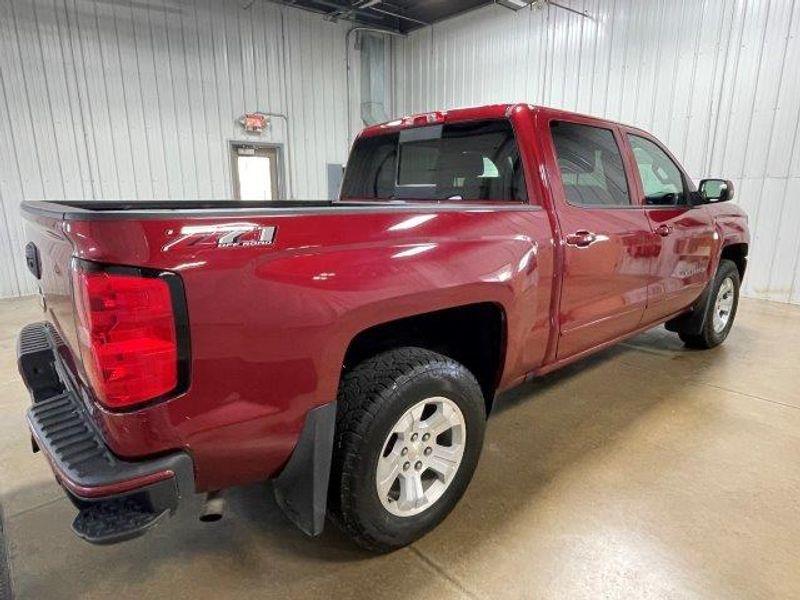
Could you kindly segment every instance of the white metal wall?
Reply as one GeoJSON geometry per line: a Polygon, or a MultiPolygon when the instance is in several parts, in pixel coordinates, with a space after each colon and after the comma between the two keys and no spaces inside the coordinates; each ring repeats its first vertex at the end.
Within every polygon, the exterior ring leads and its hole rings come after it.
{"type": "Polygon", "coordinates": [[[345,40],[347,25],[325,22],[319,16],[258,1],[249,4],[235,0],[149,0],[145,3],[98,0],[0,0],[0,206],[0,297],[34,292],[22,259],[23,238],[18,206],[22,199],[186,199],[231,197],[229,139],[246,139],[235,120],[246,111],[289,113],[290,140],[282,120],[274,119],[271,132],[257,140],[283,144],[289,152],[293,198],[322,198],[327,195],[326,162],[345,162],[347,147],[345,40]]]}
{"type": "Polygon", "coordinates": [[[559,0],[563,4],[592,15],[591,20],[554,7],[516,12],[494,6],[458,17],[394,42],[396,106],[399,114],[488,103],[524,101],[607,117],[649,129],[674,151],[693,177],[724,176],[737,183],[737,201],[748,210],[753,236],[745,294],[785,302],[800,303],[800,151],[797,128],[800,111],[800,0],[559,0]]]}

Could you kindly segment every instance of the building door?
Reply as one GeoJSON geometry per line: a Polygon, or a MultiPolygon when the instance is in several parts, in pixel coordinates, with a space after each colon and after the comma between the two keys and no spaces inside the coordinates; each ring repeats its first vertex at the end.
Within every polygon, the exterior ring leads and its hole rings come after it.
{"type": "Polygon", "coordinates": [[[263,201],[276,200],[280,198],[279,176],[280,171],[278,163],[279,157],[278,148],[274,146],[241,142],[231,142],[234,200],[254,200],[263,201]]]}

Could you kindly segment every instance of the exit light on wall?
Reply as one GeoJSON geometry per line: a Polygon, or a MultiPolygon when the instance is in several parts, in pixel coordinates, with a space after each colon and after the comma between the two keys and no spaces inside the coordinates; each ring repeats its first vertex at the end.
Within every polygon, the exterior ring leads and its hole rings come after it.
{"type": "Polygon", "coordinates": [[[267,115],[260,113],[246,113],[239,119],[239,123],[247,133],[257,134],[261,134],[265,131],[269,124],[269,119],[267,115]]]}

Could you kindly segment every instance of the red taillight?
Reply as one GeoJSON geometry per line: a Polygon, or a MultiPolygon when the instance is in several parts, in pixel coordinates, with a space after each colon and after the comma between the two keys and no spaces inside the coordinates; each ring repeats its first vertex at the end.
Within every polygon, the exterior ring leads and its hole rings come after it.
{"type": "Polygon", "coordinates": [[[97,398],[109,408],[123,408],[162,396],[174,390],[178,384],[178,344],[172,298],[168,284],[163,278],[82,268],[79,264],[73,274],[79,344],[85,370],[97,398]]]}

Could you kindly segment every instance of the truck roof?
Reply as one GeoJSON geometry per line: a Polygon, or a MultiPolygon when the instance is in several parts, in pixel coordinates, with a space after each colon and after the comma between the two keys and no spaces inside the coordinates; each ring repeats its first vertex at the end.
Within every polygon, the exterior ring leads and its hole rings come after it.
{"type": "Polygon", "coordinates": [[[553,116],[578,117],[596,120],[600,122],[626,126],[632,129],[639,129],[609,119],[581,113],[526,103],[520,102],[516,103],[502,103],[468,107],[463,107],[446,110],[411,114],[389,121],[369,126],[362,130],[358,137],[366,137],[398,131],[404,129],[440,123],[451,123],[484,119],[498,119],[508,117],[514,108],[525,108],[532,111],[546,111],[553,116]]]}

